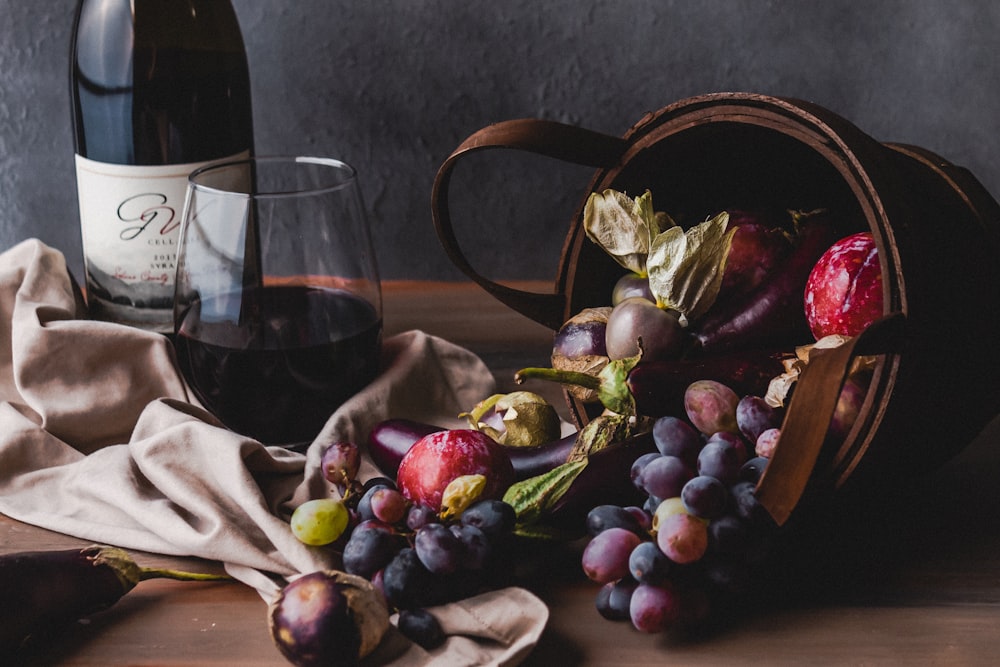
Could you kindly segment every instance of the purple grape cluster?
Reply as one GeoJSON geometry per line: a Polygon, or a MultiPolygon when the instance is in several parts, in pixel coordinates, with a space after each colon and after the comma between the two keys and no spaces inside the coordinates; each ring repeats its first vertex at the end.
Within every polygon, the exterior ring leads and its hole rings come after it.
{"type": "Polygon", "coordinates": [[[384,596],[391,609],[409,612],[401,628],[413,628],[413,640],[423,644],[428,641],[428,622],[421,610],[427,607],[454,601],[500,585],[499,574],[506,569],[496,565],[512,541],[516,518],[514,508],[500,500],[487,499],[474,502],[457,516],[445,519],[430,507],[409,502],[389,477],[375,477],[362,484],[357,478],[359,455],[357,445],[339,441],[326,449],[322,463],[325,477],[340,494],[349,515],[347,530],[330,547],[342,553],[343,571],[369,579],[384,596]]]}
{"type": "Polygon", "coordinates": [[[757,396],[738,397],[727,387],[717,382],[703,381],[691,384],[685,397],[686,417],[668,416],[656,420],[651,431],[657,451],[637,457],[631,469],[631,480],[646,499],[641,507],[596,506],[587,516],[589,539],[581,558],[584,574],[601,585],[595,601],[598,612],[609,620],[630,621],[636,629],[649,633],[661,632],[681,622],[698,622],[708,618],[713,600],[742,593],[752,581],[754,568],[763,561],[774,525],[755,497],[756,484],[763,473],[784,415],[757,396]]]}

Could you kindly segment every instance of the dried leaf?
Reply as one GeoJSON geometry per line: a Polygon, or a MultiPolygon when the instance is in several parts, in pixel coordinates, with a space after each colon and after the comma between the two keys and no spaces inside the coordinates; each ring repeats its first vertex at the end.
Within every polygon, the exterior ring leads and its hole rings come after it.
{"type": "Polygon", "coordinates": [[[648,190],[635,200],[620,192],[609,189],[601,193],[592,193],[585,204],[583,223],[587,236],[626,269],[640,275],[647,275],[647,258],[653,238],[661,231],[660,224],[670,223],[668,215],[654,213],[652,206],[652,195],[648,190]]]}
{"type": "Polygon", "coordinates": [[[678,227],[671,228],[657,235],[651,242],[647,263],[650,287],[660,306],[678,310],[687,321],[694,320],[708,310],[718,296],[735,229],[728,230],[729,215],[725,211],[718,215],[685,231],[678,227]]]}

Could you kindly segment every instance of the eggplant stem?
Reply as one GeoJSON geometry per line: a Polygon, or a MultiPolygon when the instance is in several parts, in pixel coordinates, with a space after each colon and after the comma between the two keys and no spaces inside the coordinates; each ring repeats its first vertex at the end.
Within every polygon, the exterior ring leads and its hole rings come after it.
{"type": "Polygon", "coordinates": [[[530,367],[522,369],[516,373],[514,379],[517,384],[521,384],[527,379],[537,379],[579,386],[586,389],[597,390],[601,388],[602,383],[599,377],[582,372],[566,370],[559,370],[551,368],[530,367]]]}
{"type": "Polygon", "coordinates": [[[233,576],[222,574],[198,573],[162,568],[140,567],[139,580],[143,581],[151,579],[162,578],[184,581],[233,581],[233,576]]]}

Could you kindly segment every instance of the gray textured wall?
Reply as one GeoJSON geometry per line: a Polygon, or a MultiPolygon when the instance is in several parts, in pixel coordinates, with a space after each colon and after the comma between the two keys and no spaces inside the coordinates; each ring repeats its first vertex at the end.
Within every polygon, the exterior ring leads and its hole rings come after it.
{"type": "MultiPolygon", "coordinates": [[[[360,169],[384,278],[460,278],[439,247],[430,218],[430,190],[437,167],[466,135],[494,121],[541,116],[619,135],[646,112],[691,95],[734,89],[804,98],[842,114],[877,139],[919,144],[971,169],[992,193],[1000,195],[1000,4],[994,0],[638,0],[615,2],[588,0],[296,0],[292,2],[233,0],[244,30],[253,81],[258,153],[324,153],[346,159],[360,169]]],[[[77,273],[81,270],[67,76],[73,0],[0,0],[0,251],[27,237],[37,237],[63,250],[77,273]]],[[[467,194],[454,204],[462,236],[485,273],[497,278],[549,278],[555,266],[567,222],[580,198],[590,172],[513,154],[472,164],[455,186],[467,194]]]]}

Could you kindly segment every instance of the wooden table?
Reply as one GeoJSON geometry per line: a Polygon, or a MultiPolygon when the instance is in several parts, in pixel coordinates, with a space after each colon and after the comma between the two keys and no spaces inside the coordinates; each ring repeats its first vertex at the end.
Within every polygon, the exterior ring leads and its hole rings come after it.
{"type": "MultiPolygon", "coordinates": [[[[671,635],[642,635],[624,624],[603,620],[592,606],[597,587],[583,579],[571,548],[547,562],[547,570],[532,579],[535,591],[551,608],[551,619],[538,647],[525,664],[536,667],[557,665],[900,664],[986,665],[1000,660],[1000,422],[996,419],[957,459],[909,485],[880,506],[848,507],[835,526],[817,526],[816,543],[802,550],[816,560],[809,586],[790,576],[784,583],[793,599],[747,611],[738,622],[698,640],[671,635]]],[[[144,582],[113,607],[67,628],[45,654],[30,664],[102,665],[279,665],[286,664],[269,641],[265,625],[265,605],[254,591],[240,584],[155,581],[144,582]]],[[[384,291],[387,334],[416,327],[476,350],[495,373],[502,389],[513,388],[512,372],[523,365],[546,363],[552,334],[467,284],[387,283],[384,291]]],[[[0,517],[0,552],[74,547],[82,541],[0,517]]],[[[139,564],[221,572],[217,563],[136,553],[139,564]]],[[[558,390],[540,385],[531,387],[560,402],[558,390]]]]}

